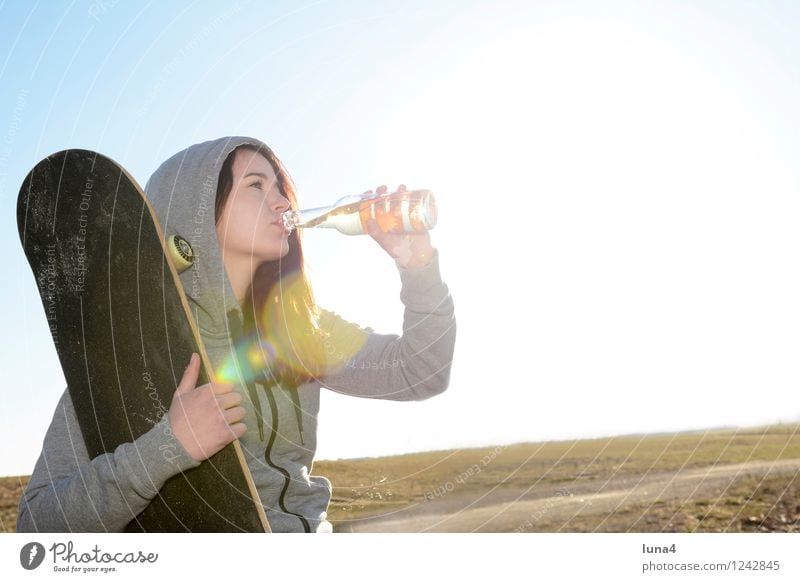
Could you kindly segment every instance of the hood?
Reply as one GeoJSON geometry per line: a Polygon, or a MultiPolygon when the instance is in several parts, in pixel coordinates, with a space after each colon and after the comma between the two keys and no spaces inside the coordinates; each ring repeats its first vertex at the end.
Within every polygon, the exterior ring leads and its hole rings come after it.
{"type": "MultiPolygon", "coordinates": [[[[177,234],[189,243],[194,257],[191,266],[179,274],[180,279],[214,371],[246,388],[255,409],[261,441],[265,438],[261,404],[253,378],[239,375],[244,365],[239,349],[231,347],[243,338],[243,315],[225,270],[215,227],[215,202],[220,170],[229,154],[240,145],[266,146],[262,141],[253,138],[238,136],[222,138],[194,145],[172,156],[160,166],[147,182],[145,192],[156,213],[166,240],[177,234]],[[236,356],[237,364],[231,365],[230,355],[236,356]]],[[[299,398],[296,390],[290,390],[296,417],[302,439],[303,423],[299,398]]]]}
{"type": "Polygon", "coordinates": [[[237,136],[222,138],[197,144],[178,152],[163,163],[150,178],[145,187],[146,196],[153,206],[166,238],[177,234],[190,243],[194,257],[193,264],[179,275],[202,337],[207,340],[230,338],[229,320],[234,315],[236,321],[242,322],[242,313],[225,270],[215,227],[215,204],[219,173],[227,157],[236,147],[247,144],[263,146],[263,142],[253,138],[237,136]]]}

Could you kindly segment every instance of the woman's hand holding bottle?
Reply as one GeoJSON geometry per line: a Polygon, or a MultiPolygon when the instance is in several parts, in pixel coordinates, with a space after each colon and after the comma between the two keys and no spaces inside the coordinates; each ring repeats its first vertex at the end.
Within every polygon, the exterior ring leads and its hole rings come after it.
{"type": "MultiPolygon", "coordinates": [[[[367,224],[368,234],[402,267],[409,269],[417,268],[426,264],[430,261],[434,251],[428,230],[415,233],[394,234],[383,232],[374,219],[368,219],[367,224]]],[[[375,190],[378,195],[385,194],[387,190],[387,185],[381,185],[375,190]]],[[[406,191],[406,186],[402,184],[398,187],[397,192],[406,191]]],[[[373,190],[369,190],[364,194],[370,194],[373,190]]]]}

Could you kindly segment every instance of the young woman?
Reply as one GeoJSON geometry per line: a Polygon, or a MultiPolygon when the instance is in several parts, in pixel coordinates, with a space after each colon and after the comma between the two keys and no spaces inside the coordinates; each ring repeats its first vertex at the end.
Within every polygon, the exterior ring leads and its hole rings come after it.
{"type": "Polygon", "coordinates": [[[380,334],[347,321],[316,304],[305,273],[301,228],[288,233],[279,218],[287,208],[298,209],[294,185],[282,163],[265,143],[248,137],[228,137],[192,146],[168,159],[152,176],[145,189],[167,237],[177,233],[191,244],[195,260],[180,276],[216,377],[213,383],[196,386],[201,362],[194,354],[173,397],[168,413],[147,433],[109,453],[89,460],[67,389],[62,393],[29,484],[20,502],[17,531],[120,531],[151,502],[168,478],[195,467],[238,437],[273,532],[332,532],[332,525],[326,518],[332,488],[328,478],[312,475],[321,387],[359,397],[399,400],[422,400],[442,392],[448,387],[456,333],[453,301],[438,269],[438,250],[432,246],[429,234],[390,235],[370,223],[369,234],[395,261],[401,282],[400,298],[405,307],[403,335],[380,334]]]}

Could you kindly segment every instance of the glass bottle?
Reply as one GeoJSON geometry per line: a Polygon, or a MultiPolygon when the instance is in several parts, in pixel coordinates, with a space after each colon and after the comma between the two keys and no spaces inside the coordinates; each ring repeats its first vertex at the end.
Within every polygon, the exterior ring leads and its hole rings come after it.
{"type": "Polygon", "coordinates": [[[318,208],[297,211],[289,210],[283,213],[282,218],[284,224],[290,231],[294,228],[334,228],[343,234],[352,235],[368,234],[367,223],[370,218],[374,218],[382,231],[395,234],[422,232],[434,228],[437,221],[437,209],[434,196],[432,191],[423,189],[399,191],[381,194],[374,193],[358,195],[349,195],[341,198],[332,205],[318,208]]]}

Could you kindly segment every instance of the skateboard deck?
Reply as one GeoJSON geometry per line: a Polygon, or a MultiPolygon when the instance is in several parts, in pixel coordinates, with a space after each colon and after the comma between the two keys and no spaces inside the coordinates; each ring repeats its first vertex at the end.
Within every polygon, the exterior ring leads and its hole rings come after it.
{"type": "MultiPolygon", "coordinates": [[[[197,385],[207,384],[212,370],[177,272],[166,251],[166,242],[154,211],[138,184],[113,160],[88,150],[66,150],[49,156],[34,167],[23,182],[18,198],[17,217],[20,239],[37,284],[42,303],[90,458],[114,451],[121,443],[130,442],[151,429],[169,408],[174,393],[192,352],[198,352],[203,363],[197,385]]],[[[131,516],[126,532],[270,532],[270,528],[238,440],[233,442],[198,466],[169,479],[143,513],[131,516]]]]}

